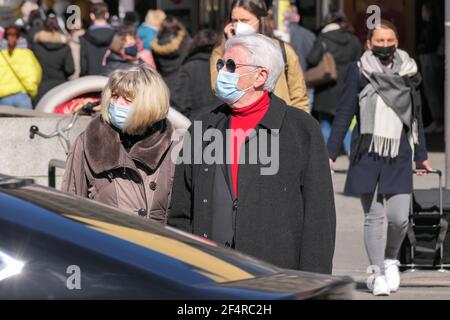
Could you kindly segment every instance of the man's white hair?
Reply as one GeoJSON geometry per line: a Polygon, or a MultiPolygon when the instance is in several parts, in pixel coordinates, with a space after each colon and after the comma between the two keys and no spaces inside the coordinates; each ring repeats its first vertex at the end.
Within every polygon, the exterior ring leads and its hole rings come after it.
{"type": "Polygon", "coordinates": [[[271,38],[258,33],[256,34],[241,36],[236,36],[229,39],[225,44],[225,52],[232,47],[239,46],[243,47],[248,53],[246,64],[264,67],[268,70],[268,78],[263,88],[269,92],[273,92],[277,82],[283,71],[285,66],[281,50],[274,42],[271,38]]]}

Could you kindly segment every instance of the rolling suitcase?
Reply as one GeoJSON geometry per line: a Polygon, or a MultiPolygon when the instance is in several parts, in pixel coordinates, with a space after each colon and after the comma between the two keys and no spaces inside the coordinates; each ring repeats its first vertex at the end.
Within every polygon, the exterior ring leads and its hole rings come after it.
{"type": "MultiPolygon", "coordinates": [[[[411,200],[409,225],[407,237],[403,243],[400,252],[400,267],[403,271],[407,270],[426,269],[445,271],[446,268],[450,268],[450,236],[447,235],[449,231],[450,207],[450,191],[443,188],[441,171],[428,172],[438,176],[439,180],[439,188],[430,190],[414,190],[411,200]]],[[[414,171],[415,175],[421,171],[414,171]]]]}

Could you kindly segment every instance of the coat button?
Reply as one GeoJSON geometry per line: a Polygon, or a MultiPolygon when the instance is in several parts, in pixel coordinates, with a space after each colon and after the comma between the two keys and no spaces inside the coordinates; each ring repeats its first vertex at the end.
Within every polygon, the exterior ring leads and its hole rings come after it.
{"type": "Polygon", "coordinates": [[[152,181],[149,185],[150,189],[153,191],[155,191],[157,187],[157,186],[156,182],[152,181]]]}
{"type": "Polygon", "coordinates": [[[208,235],[206,233],[202,236],[205,238],[208,238],[208,235]]]}
{"type": "Polygon", "coordinates": [[[143,208],[138,211],[139,216],[144,217],[148,216],[147,215],[147,210],[143,208]]]}
{"type": "Polygon", "coordinates": [[[205,168],[204,171],[207,172],[210,170],[207,168],[205,168]]]}
{"type": "Polygon", "coordinates": [[[206,200],[205,198],[203,201],[204,204],[207,204],[208,202],[207,198],[206,200]]]}

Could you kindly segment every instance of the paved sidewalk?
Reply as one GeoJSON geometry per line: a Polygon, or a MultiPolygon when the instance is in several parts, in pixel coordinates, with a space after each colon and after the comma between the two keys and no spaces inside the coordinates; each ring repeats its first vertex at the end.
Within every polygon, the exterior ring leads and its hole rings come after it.
{"type": "MultiPolygon", "coordinates": [[[[378,299],[402,300],[411,299],[440,300],[450,300],[450,273],[428,272],[403,273],[402,277],[402,287],[399,292],[386,298],[374,298],[367,288],[366,282],[369,276],[366,272],[369,262],[364,246],[363,233],[364,220],[360,202],[358,198],[346,197],[342,194],[346,176],[344,172],[348,166],[348,161],[346,157],[340,157],[335,165],[336,172],[333,177],[336,196],[337,222],[337,229],[336,250],[334,262],[334,275],[348,275],[354,278],[357,283],[355,295],[355,299],[359,300],[378,299]]],[[[422,189],[436,188],[437,184],[437,179],[435,175],[421,178],[415,178],[415,187],[422,189]]],[[[434,169],[445,171],[445,155],[442,153],[430,153],[430,161],[434,169]]]]}

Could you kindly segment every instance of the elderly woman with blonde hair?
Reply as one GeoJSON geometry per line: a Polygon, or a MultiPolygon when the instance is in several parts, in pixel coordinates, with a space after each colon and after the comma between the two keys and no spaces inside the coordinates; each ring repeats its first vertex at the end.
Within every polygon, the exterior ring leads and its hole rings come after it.
{"type": "Polygon", "coordinates": [[[76,141],[68,157],[63,183],[63,191],[100,202],[124,210],[129,211],[146,218],[165,223],[169,208],[175,164],[171,160],[171,154],[175,144],[171,139],[175,128],[166,118],[169,108],[169,91],[161,76],[150,67],[145,65],[141,65],[122,70],[117,70],[111,74],[109,81],[102,94],[102,106],[101,115],[94,119],[76,141]]]}

